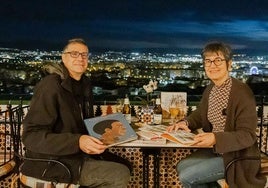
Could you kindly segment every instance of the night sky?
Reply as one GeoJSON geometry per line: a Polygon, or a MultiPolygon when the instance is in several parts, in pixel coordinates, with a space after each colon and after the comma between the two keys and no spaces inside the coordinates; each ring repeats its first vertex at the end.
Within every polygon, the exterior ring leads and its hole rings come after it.
{"type": "Polygon", "coordinates": [[[256,53],[264,55],[268,55],[268,1],[246,0],[229,0],[224,1],[210,0],[79,0],[73,1],[67,0],[63,1],[23,0],[6,0],[1,2],[0,9],[0,19],[1,23],[0,34],[0,47],[17,48],[22,49],[61,50],[67,39],[78,37],[82,37],[87,41],[92,51],[109,50],[145,51],[180,52],[194,52],[200,50],[206,42],[213,40],[220,40],[229,43],[237,52],[256,53]]]}

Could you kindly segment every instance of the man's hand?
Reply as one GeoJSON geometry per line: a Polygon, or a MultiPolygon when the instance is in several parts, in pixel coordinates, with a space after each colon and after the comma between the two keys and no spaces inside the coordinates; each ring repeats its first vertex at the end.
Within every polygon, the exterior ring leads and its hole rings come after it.
{"type": "Polygon", "coordinates": [[[98,139],[88,135],[82,135],[79,139],[79,146],[82,151],[88,154],[100,154],[104,152],[107,147],[106,145],[105,145],[98,139]]]}
{"type": "Polygon", "coordinates": [[[195,142],[196,140],[197,142],[195,145],[197,146],[210,147],[214,145],[215,143],[216,145],[216,141],[215,136],[213,133],[199,133],[201,134],[197,134],[194,138],[195,142]]]}

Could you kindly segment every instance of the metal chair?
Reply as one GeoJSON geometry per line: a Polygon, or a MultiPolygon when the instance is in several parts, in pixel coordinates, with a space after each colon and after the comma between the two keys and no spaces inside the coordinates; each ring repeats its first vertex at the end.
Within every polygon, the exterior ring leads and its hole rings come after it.
{"type": "Polygon", "coordinates": [[[261,168],[259,173],[263,176],[268,177],[268,147],[267,124],[264,123],[264,113],[263,108],[264,110],[264,105],[268,105],[268,103],[264,100],[266,100],[265,96],[260,96],[256,99],[257,103],[257,109],[258,107],[257,114],[259,119],[258,124],[259,133],[257,134],[258,142],[258,146],[261,153],[261,155],[259,156],[245,156],[237,158],[234,159],[229,162],[225,168],[225,180],[227,183],[228,185],[228,175],[227,177],[228,172],[233,165],[237,162],[239,161],[250,160],[260,160],[261,162],[261,168]],[[266,127],[266,132],[265,129],[265,125],[266,127]]]}
{"type": "MultiPolygon", "coordinates": [[[[14,142],[12,135],[10,122],[9,109],[7,109],[5,110],[0,112],[0,180],[2,181],[13,173],[15,169],[15,167],[17,163],[15,159],[14,152],[13,144],[14,142]]],[[[8,106],[9,108],[11,107],[9,106],[8,106]]]]}
{"type": "MultiPolygon", "coordinates": [[[[30,106],[25,106],[19,105],[19,106],[15,108],[9,109],[9,113],[11,128],[12,132],[11,130],[12,137],[14,142],[13,143],[14,153],[17,160],[20,165],[22,165],[24,161],[29,160],[31,161],[35,161],[47,163],[54,163],[60,165],[65,170],[69,177],[71,183],[72,177],[70,171],[66,165],[59,161],[50,159],[39,159],[26,157],[24,154],[26,149],[21,141],[21,138],[23,126],[22,121],[29,107],[30,106]]],[[[18,181],[17,182],[17,186],[28,187],[36,188],[35,187],[41,188],[44,187],[67,188],[76,188],[80,186],[69,183],[61,183],[56,180],[51,181],[47,181],[32,177],[27,176],[23,174],[20,172],[20,168],[18,168],[16,172],[18,181]]]]}

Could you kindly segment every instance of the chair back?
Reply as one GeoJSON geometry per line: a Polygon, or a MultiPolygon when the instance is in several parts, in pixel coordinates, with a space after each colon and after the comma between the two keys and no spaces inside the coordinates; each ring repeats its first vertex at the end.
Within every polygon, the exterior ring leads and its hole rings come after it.
{"type": "Polygon", "coordinates": [[[24,152],[24,147],[21,140],[22,130],[23,132],[23,126],[22,122],[29,108],[28,104],[24,106],[20,105],[10,109],[9,114],[11,128],[11,132],[13,139],[13,147],[16,160],[18,160],[18,162],[21,162],[20,156],[23,156],[24,152]]]}
{"type": "Polygon", "coordinates": [[[13,144],[14,142],[11,131],[12,131],[11,125],[10,122],[10,107],[5,110],[0,112],[0,179],[2,180],[6,177],[12,173],[15,166],[14,155],[14,151],[13,144]]]}
{"type": "Polygon", "coordinates": [[[65,187],[76,188],[80,186],[69,183],[53,182],[51,182],[32,177],[27,176],[21,173],[19,167],[19,166],[24,163],[22,162],[27,160],[32,161],[50,163],[54,163],[59,165],[63,168],[64,168],[69,177],[71,182],[72,177],[69,169],[66,165],[59,161],[51,159],[31,158],[25,156],[25,148],[21,140],[21,136],[23,131],[23,120],[28,111],[30,107],[31,106],[27,106],[19,105],[19,106],[12,108],[9,109],[9,115],[11,130],[12,139],[13,143],[14,158],[17,164],[19,164],[18,167],[15,172],[18,178],[17,185],[21,185],[31,187],[37,187],[37,184],[39,188],[51,187],[60,188],[65,187]]]}

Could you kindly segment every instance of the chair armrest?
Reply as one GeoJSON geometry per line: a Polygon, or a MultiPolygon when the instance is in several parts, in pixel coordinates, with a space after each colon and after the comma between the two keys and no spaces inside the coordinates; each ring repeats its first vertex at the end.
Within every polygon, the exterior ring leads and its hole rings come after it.
{"type": "Polygon", "coordinates": [[[225,179],[228,185],[228,175],[227,177],[228,171],[232,165],[234,165],[237,161],[248,160],[261,160],[261,157],[257,156],[244,156],[246,157],[242,157],[236,158],[232,160],[226,165],[225,170],[225,179]]]}
{"type": "Polygon", "coordinates": [[[69,180],[70,180],[69,183],[73,182],[72,181],[72,176],[70,171],[68,167],[63,163],[57,160],[51,159],[34,158],[27,157],[20,155],[17,153],[14,154],[22,160],[26,160],[40,162],[49,162],[58,164],[67,172],[69,180]]]}

